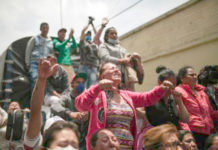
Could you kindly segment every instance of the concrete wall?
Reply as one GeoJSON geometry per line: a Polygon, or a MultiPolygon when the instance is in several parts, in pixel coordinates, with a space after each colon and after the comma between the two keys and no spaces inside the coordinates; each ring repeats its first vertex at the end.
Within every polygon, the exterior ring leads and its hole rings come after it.
{"type": "Polygon", "coordinates": [[[151,21],[139,27],[120,37],[122,45],[130,52],[138,52],[142,57],[145,73],[145,79],[143,85],[137,86],[136,89],[138,91],[142,91],[150,89],[157,84],[157,75],[155,71],[156,67],[161,64],[166,66],[170,68],[176,72],[182,67],[186,65],[190,65],[194,67],[197,73],[203,66],[213,64],[218,64],[218,0],[192,0],[151,21]]]}

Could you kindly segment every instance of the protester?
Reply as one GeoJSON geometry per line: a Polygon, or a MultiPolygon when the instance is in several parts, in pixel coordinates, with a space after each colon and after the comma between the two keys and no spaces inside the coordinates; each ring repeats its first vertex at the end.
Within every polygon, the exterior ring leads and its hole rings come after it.
{"type": "MultiPolygon", "coordinates": [[[[189,119],[189,114],[186,108],[183,103],[182,99],[182,95],[179,92],[175,91],[171,93],[170,90],[169,92],[164,95],[164,96],[159,102],[155,103],[155,105],[147,107],[146,108],[147,114],[146,112],[149,122],[154,126],[155,126],[167,123],[173,123],[179,130],[179,121],[186,123],[188,123],[189,119]]],[[[157,73],[159,73],[158,79],[158,83],[160,84],[164,81],[166,80],[172,82],[175,87],[177,82],[175,73],[171,70],[170,69],[157,67],[157,73]]]]}
{"type": "Polygon", "coordinates": [[[102,42],[100,40],[101,35],[104,28],[105,28],[109,21],[108,18],[103,18],[102,20],[101,27],[97,32],[94,37],[94,43],[98,45],[99,46],[102,42]]]}
{"type": "Polygon", "coordinates": [[[152,128],[147,131],[144,136],[144,145],[145,145],[144,149],[147,150],[183,150],[182,146],[181,148],[181,143],[178,138],[177,129],[173,124],[161,124],[163,125],[159,125],[152,128]]]}
{"type": "Polygon", "coordinates": [[[8,112],[13,112],[13,111],[21,109],[21,107],[19,103],[20,102],[14,101],[13,101],[9,104],[7,112],[10,113],[8,112]]]}
{"type": "MultiPolygon", "coordinates": [[[[9,103],[8,108],[6,113],[3,109],[2,109],[0,113],[4,113],[1,115],[4,115],[2,119],[3,119],[3,124],[1,124],[0,129],[0,149],[18,149],[23,147],[23,144],[22,146],[24,132],[27,126],[28,120],[25,115],[27,111],[26,109],[21,109],[19,102],[15,101],[13,101],[9,103]]],[[[1,117],[0,115],[0,119],[1,121],[1,117]]]]}
{"type": "Polygon", "coordinates": [[[89,122],[88,118],[89,116],[88,112],[78,112],[76,108],[75,107],[75,99],[78,95],[82,93],[85,88],[85,82],[87,78],[87,75],[83,73],[77,73],[72,77],[71,82],[72,92],[71,90],[70,96],[69,98],[65,97],[65,99],[54,105],[52,105],[51,110],[52,115],[57,115],[68,121],[72,121],[78,125],[78,127],[81,137],[80,144],[80,148],[81,150],[85,149],[85,138],[87,134],[88,126],[88,122],[89,122]]]}
{"type": "Polygon", "coordinates": [[[197,76],[194,70],[191,66],[187,66],[180,69],[178,75],[181,80],[181,84],[180,85],[176,87],[176,90],[182,94],[182,99],[185,106],[189,113],[189,122],[186,124],[181,122],[180,125],[182,129],[187,130],[191,130],[199,149],[203,149],[206,138],[213,132],[214,128],[214,124],[213,120],[214,120],[218,119],[218,111],[214,111],[211,106],[207,95],[204,91],[206,89],[202,86],[197,84],[197,76]]]}
{"type": "Polygon", "coordinates": [[[75,73],[74,72],[74,71],[70,57],[72,52],[76,50],[77,46],[75,39],[73,35],[74,35],[74,31],[72,28],[69,34],[69,36],[65,41],[65,38],[67,30],[64,28],[60,28],[58,32],[58,38],[55,38],[53,41],[54,45],[54,49],[59,53],[58,56],[58,64],[59,64],[67,71],[68,75],[69,82],[71,78],[75,73]]]}
{"type": "Polygon", "coordinates": [[[74,75],[71,80],[71,87],[72,89],[70,93],[70,97],[66,97],[61,101],[58,103],[54,105],[53,104],[51,108],[53,115],[57,115],[68,121],[74,119],[72,120],[76,119],[83,118],[82,116],[86,114],[79,112],[77,112],[77,110],[75,107],[75,98],[85,90],[85,82],[87,78],[87,75],[84,73],[78,73],[74,75]]]}
{"type": "Polygon", "coordinates": [[[198,76],[198,83],[206,87],[206,89],[205,90],[208,95],[211,105],[212,106],[214,110],[218,110],[218,87],[216,87],[216,85],[218,82],[218,65],[208,65],[201,69],[201,70],[198,76]]]}
{"type": "MultiPolygon", "coordinates": [[[[70,93],[69,84],[68,75],[67,73],[61,65],[57,65],[58,66],[56,71],[54,72],[53,73],[48,79],[47,93],[46,94],[44,103],[46,106],[50,106],[55,104],[58,103],[59,103],[65,99],[70,97],[70,93]]],[[[55,65],[57,64],[57,61],[55,57],[49,56],[48,59],[48,60],[52,59],[51,61],[51,65],[55,65]]]]}
{"type": "MultiPolygon", "coordinates": [[[[42,125],[42,112],[41,114],[42,106],[44,101],[44,97],[47,80],[53,73],[57,70],[58,66],[57,64],[53,65],[52,66],[52,62],[54,58],[53,57],[49,60],[45,60],[41,58],[39,64],[39,72],[36,84],[32,95],[31,104],[31,113],[29,122],[27,130],[24,139],[24,143],[25,149],[29,150],[34,149],[39,149],[40,146],[42,141],[42,137],[40,133],[40,132],[42,125]]],[[[77,133],[77,129],[75,129],[74,125],[70,125],[69,123],[59,123],[64,121],[61,119],[56,117],[54,118],[49,118],[53,120],[54,121],[48,121],[51,123],[46,123],[45,125],[43,149],[54,148],[65,148],[78,149],[79,145],[79,138],[77,133]],[[59,122],[53,125],[51,124],[58,121],[60,121],[59,122]]]]}
{"type": "Polygon", "coordinates": [[[197,145],[195,141],[194,137],[193,137],[191,132],[186,130],[179,130],[179,139],[182,143],[183,149],[186,150],[198,150],[197,145]]]}
{"type": "Polygon", "coordinates": [[[79,150],[79,135],[77,127],[75,124],[63,121],[60,121],[53,124],[49,127],[44,134],[43,139],[42,148],[41,148],[42,150],[53,149],[62,150],[60,149],[75,150],[79,150]]]}
{"type": "Polygon", "coordinates": [[[96,84],[98,80],[98,78],[97,73],[99,65],[98,51],[98,47],[93,41],[92,43],[91,31],[86,31],[88,28],[91,23],[92,25],[92,21],[89,21],[89,22],[83,29],[81,33],[79,46],[80,54],[80,65],[78,71],[80,73],[86,73],[87,75],[86,88],[88,88],[92,85],[96,84]]]}
{"type": "Polygon", "coordinates": [[[31,85],[31,89],[33,90],[38,74],[38,63],[40,58],[46,58],[53,53],[53,45],[52,40],[48,35],[49,27],[48,23],[44,22],[40,24],[40,31],[41,31],[40,35],[34,36],[28,41],[26,49],[25,60],[26,65],[29,70],[30,80],[31,85]]]}
{"type": "Polygon", "coordinates": [[[127,66],[130,65],[130,57],[127,57],[127,50],[119,44],[117,32],[115,28],[113,27],[109,27],[105,32],[104,39],[104,43],[101,44],[99,48],[99,56],[102,64],[103,63],[110,62],[114,63],[118,65],[121,71],[122,75],[122,88],[131,89],[129,90],[134,90],[134,83],[126,85],[125,80],[125,74],[124,74],[126,65],[127,66]]]}
{"type": "Polygon", "coordinates": [[[116,64],[107,63],[102,65],[99,71],[99,83],[91,87],[76,98],[75,105],[76,103],[76,108],[80,111],[90,111],[91,117],[90,115],[89,130],[86,139],[87,145],[87,149],[90,150],[90,145],[89,141],[93,133],[102,128],[106,128],[112,131],[118,139],[120,143],[120,149],[126,148],[129,149],[137,148],[137,142],[133,140],[136,138],[136,119],[135,108],[140,107],[151,105],[153,104],[161,98],[167,90],[172,89],[173,87],[172,83],[168,81],[164,81],[161,85],[156,87],[149,92],[142,93],[132,92],[124,90],[124,91],[118,89],[118,86],[121,82],[121,73],[116,64]]]}
{"type": "Polygon", "coordinates": [[[218,148],[218,133],[213,133],[215,134],[212,134],[209,136],[208,137],[205,144],[205,150],[217,150],[218,148]]]}
{"type": "Polygon", "coordinates": [[[119,147],[120,145],[116,137],[110,130],[106,129],[102,129],[98,130],[96,133],[95,132],[92,136],[90,140],[91,148],[93,150],[119,150],[119,147]]]}

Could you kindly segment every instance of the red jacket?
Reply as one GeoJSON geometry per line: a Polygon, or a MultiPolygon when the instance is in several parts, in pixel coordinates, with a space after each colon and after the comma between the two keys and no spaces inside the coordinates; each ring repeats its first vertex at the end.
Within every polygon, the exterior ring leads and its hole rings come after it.
{"type": "MultiPolygon", "coordinates": [[[[97,85],[91,86],[91,87],[76,98],[75,103],[77,110],[82,111],[90,111],[90,119],[89,124],[88,133],[86,138],[87,150],[90,150],[90,139],[92,135],[100,129],[105,128],[106,126],[106,113],[103,112],[107,112],[107,102],[106,93],[102,90],[100,89],[98,83],[97,85]]],[[[132,134],[135,138],[136,140],[136,135],[137,131],[136,126],[136,115],[135,108],[138,107],[143,107],[148,106],[153,104],[157,101],[161,99],[165,92],[159,85],[152,90],[148,92],[141,93],[128,91],[124,90],[119,90],[120,94],[123,98],[129,104],[132,109],[134,114],[133,123],[131,130],[132,134]]],[[[137,145],[136,147],[137,142],[135,141],[134,149],[137,150],[137,145]]]]}
{"type": "Polygon", "coordinates": [[[186,108],[189,113],[189,124],[180,122],[180,126],[185,130],[191,130],[191,131],[206,135],[208,135],[212,133],[214,126],[213,120],[218,119],[218,111],[214,111],[211,106],[207,95],[204,91],[205,87],[201,86],[202,85],[197,85],[194,87],[197,92],[197,94],[193,93],[189,85],[185,84],[182,84],[177,87],[176,86],[176,90],[182,93],[182,98],[183,102],[186,107],[186,108]]]}

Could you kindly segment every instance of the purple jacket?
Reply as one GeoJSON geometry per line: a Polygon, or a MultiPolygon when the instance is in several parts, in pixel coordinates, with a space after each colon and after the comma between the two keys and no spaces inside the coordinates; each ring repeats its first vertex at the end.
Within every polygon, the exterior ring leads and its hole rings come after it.
{"type": "MultiPolygon", "coordinates": [[[[102,90],[100,89],[98,84],[93,86],[92,86],[87,90],[77,97],[75,103],[77,110],[82,111],[89,111],[90,113],[90,120],[89,124],[88,133],[86,137],[87,150],[91,150],[90,143],[90,139],[92,135],[100,129],[105,128],[106,126],[106,118],[107,106],[107,102],[106,93],[102,90]]],[[[135,108],[139,107],[143,107],[147,106],[152,105],[161,98],[164,94],[165,92],[159,85],[152,90],[148,92],[141,93],[128,91],[126,90],[119,90],[120,94],[123,98],[129,104],[133,111],[134,116],[133,120],[133,124],[131,130],[132,133],[136,140],[137,127],[136,129],[136,113],[135,108]]],[[[134,149],[137,149],[137,145],[136,147],[137,142],[135,140],[134,149]]]]}

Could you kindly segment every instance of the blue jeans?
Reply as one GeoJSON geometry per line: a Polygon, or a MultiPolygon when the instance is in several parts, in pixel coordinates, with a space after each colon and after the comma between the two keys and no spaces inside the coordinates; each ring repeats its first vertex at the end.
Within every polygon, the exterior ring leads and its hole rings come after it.
{"type": "Polygon", "coordinates": [[[96,84],[98,81],[98,74],[97,76],[98,71],[96,67],[89,67],[84,65],[80,65],[78,71],[78,73],[86,73],[87,75],[86,85],[85,83],[86,87],[87,88],[88,88],[92,85],[96,84]]]}
{"type": "Polygon", "coordinates": [[[36,80],[38,76],[38,62],[30,62],[30,66],[29,70],[30,80],[31,89],[32,91],[35,85],[36,80]]]}

